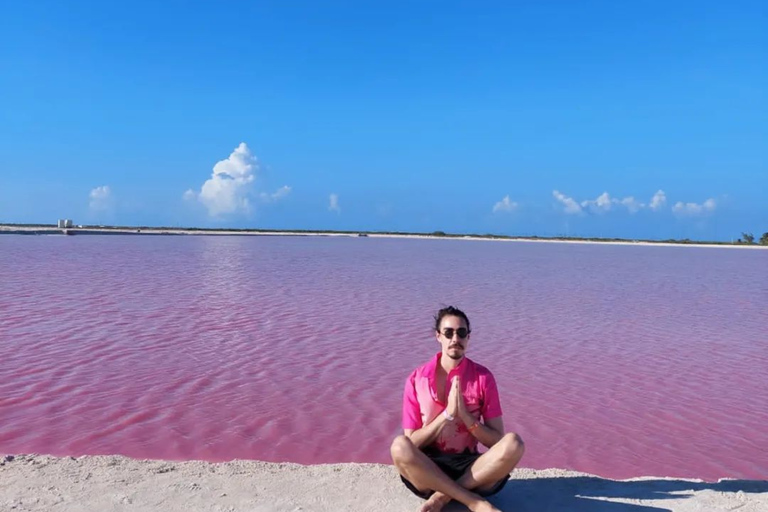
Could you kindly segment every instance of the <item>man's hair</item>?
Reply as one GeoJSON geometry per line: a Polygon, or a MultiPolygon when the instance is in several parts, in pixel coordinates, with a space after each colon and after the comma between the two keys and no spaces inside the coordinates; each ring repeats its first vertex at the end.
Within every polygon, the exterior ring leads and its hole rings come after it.
{"type": "Polygon", "coordinates": [[[470,326],[470,322],[467,316],[464,312],[457,308],[453,306],[448,306],[439,310],[435,316],[435,331],[440,332],[440,324],[442,320],[445,316],[454,316],[462,318],[465,322],[467,326],[467,329],[471,331],[470,326]]]}

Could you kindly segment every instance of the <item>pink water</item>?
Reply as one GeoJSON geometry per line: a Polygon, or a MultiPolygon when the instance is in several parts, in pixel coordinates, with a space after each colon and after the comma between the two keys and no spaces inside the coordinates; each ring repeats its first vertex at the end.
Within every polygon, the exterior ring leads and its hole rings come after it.
{"type": "Polygon", "coordinates": [[[643,476],[768,478],[768,251],[731,249],[320,237],[1,236],[0,241],[0,453],[121,454],[141,458],[227,460],[236,458],[307,463],[340,462],[388,462],[388,444],[399,431],[402,384],[411,369],[430,358],[439,348],[431,333],[431,316],[441,304],[455,304],[468,311],[474,332],[468,355],[493,370],[500,388],[506,428],[520,433],[528,444],[523,466],[569,468],[616,478],[643,476]]]}

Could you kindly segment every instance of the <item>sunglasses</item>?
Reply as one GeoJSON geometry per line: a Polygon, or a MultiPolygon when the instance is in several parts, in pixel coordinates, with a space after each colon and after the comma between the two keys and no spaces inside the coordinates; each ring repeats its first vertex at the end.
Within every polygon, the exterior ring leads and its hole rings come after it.
{"type": "Polygon", "coordinates": [[[446,328],[442,330],[442,334],[448,339],[452,339],[455,333],[461,339],[465,339],[471,332],[467,329],[462,327],[457,329],[450,328],[446,328]]]}

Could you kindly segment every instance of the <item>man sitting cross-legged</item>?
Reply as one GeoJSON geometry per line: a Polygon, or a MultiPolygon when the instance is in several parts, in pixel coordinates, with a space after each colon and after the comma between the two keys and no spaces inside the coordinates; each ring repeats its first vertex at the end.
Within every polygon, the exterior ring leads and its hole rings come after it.
{"type": "Polygon", "coordinates": [[[437,512],[452,499],[459,501],[473,511],[493,512],[498,510],[484,498],[500,491],[525,452],[523,441],[517,434],[504,432],[499,396],[494,377],[488,369],[468,359],[465,355],[470,339],[470,324],[466,315],[458,308],[448,307],[439,311],[435,319],[436,338],[442,350],[431,360],[413,371],[406,381],[403,402],[403,434],[395,438],[391,446],[392,459],[406,486],[417,495],[427,500],[421,508],[421,512],[437,512]],[[482,456],[477,451],[478,441],[489,448],[482,456]]]}

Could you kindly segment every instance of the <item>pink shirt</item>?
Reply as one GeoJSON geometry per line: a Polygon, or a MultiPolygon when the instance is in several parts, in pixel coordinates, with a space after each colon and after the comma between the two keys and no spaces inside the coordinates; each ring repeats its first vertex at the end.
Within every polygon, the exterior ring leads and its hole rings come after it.
{"type": "MultiPolygon", "coordinates": [[[[435,357],[412,372],[406,381],[403,399],[402,428],[416,430],[429,423],[445,409],[446,405],[438,401],[438,395],[436,387],[436,369],[440,361],[441,353],[437,353],[435,357]]],[[[502,414],[497,387],[494,377],[488,369],[464,357],[460,364],[448,374],[446,383],[450,383],[454,376],[459,375],[461,382],[462,394],[468,411],[478,418],[482,417],[483,421],[501,416],[502,414]]],[[[473,452],[477,452],[477,440],[467,429],[463,422],[457,419],[446,423],[432,446],[444,453],[459,453],[467,449],[473,452]]]]}

